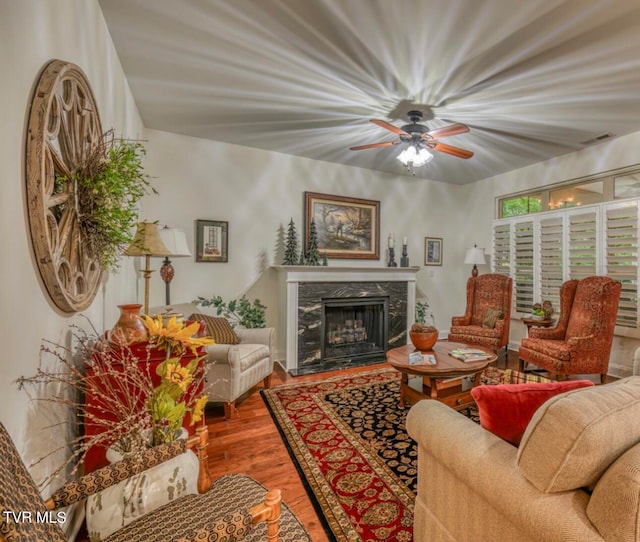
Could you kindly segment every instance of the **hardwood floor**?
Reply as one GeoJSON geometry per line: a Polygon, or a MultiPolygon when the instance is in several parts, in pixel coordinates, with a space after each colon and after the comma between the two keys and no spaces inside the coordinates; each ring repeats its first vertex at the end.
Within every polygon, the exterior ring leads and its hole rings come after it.
{"type": "MultiPolygon", "coordinates": [[[[260,394],[259,386],[237,401],[237,416],[233,419],[225,419],[223,406],[210,406],[206,411],[206,418],[210,436],[209,453],[209,467],[211,476],[214,480],[226,473],[245,473],[269,488],[278,488],[282,491],[283,499],[306,527],[313,542],[328,542],[328,538],[324,530],[276,427],[260,394]]],[[[298,377],[294,377],[287,373],[277,364],[272,379],[272,386],[291,383],[325,379],[342,374],[362,372],[389,365],[384,364],[298,377]]],[[[509,351],[506,367],[517,370],[518,366],[517,351],[509,351]]],[[[586,376],[599,384],[599,378],[594,375],[586,376]]],[[[498,366],[505,369],[505,361],[500,361],[498,366]]]]}
{"type": "MultiPolygon", "coordinates": [[[[270,488],[278,488],[282,491],[283,499],[305,526],[314,542],[327,542],[328,538],[324,530],[269,412],[256,388],[237,403],[238,416],[230,420],[225,419],[222,407],[207,408],[206,416],[210,439],[209,454],[209,469],[213,480],[226,473],[245,473],[270,488]]],[[[287,383],[321,380],[335,375],[371,370],[372,366],[344,371],[337,371],[298,377],[292,377],[277,365],[272,380],[272,387],[287,383]]],[[[380,367],[386,364],[381,364],[374,367],[380,367]]]]}

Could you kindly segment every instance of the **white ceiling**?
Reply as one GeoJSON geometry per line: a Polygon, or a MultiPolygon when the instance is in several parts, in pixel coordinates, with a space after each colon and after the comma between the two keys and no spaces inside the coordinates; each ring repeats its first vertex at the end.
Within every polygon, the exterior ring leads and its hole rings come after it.
{"type": "Polygon", "coordinates": [[[439,153],[415,175],[460,185],[586,147],[588,141],[607,133],[619,136],[640,130],[640,0],[98,0],[146,127],[401,175],[410,175],[396,159],[400,146],[350,152],[349,146],[393,140],[397,136],[368,121],[376,117],[402,127],[409,109],[424,110],[430,130],[456,121],[468,124],[471,132],[439,140],[475,152],[469,161],[439,153]]]}

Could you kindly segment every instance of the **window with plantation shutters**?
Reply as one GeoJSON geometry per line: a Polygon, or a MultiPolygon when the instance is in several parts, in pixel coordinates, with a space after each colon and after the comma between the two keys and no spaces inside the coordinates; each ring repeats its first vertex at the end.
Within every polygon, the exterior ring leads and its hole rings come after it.
{"type": "Polygon", "coordinates": [[[580,279],[594,275],[610,276],[622,284],[622,288],[617,317],[618,332],[630,337],[640,337],[640,317],[638,287],[640,283],[639,260],[640,198],[618,202],[609,202],[586,207],[556,210],[539,214],[526,220],[522,217],[495,220],[493,226],[493,272],[509,275],[514,279],[514,313],[529,314],[533,303],[550,300],[557,312],[559,309],[559,290],[562,283],[570,279],[580,279]]]}
{"type": "Polygon", "coordinates": [[[534,287],[534,221],[526,221],[524,222],[516,222],[513,228],[514,246],[514,256],[513,261],[514,271],[512,276],[514,284],[514,305],[516,310],[520,312],[530,312],[534,299],[533,291],[534,287]]]}
{"type": "Polygon", "coordinates": [[[582,212],[571,212],[568,216],[568,238],[567,247],[568,253],[569,279],[580,279],[597,274],[598,215],[597,210],[593,209],[582,212]]]}
{"type": "Polygon", "coordinates": [[[605,222],[605,250],[604,261],[606,269],[605,274],[621,282],[622,288],[616,324],[625,327],[637,328],[638,319],[638,201],[607,205],[604,212],[605,222]]]}
{"type": "Polygon", "coordinates": [[[560,287],[564,281],[564,251],[563,247],[564,241],[564,215],[556,215],[554,216],[548,216],[540,219],[539,240],[540,253],[539,262],[540,292],[540,300],[550,300],[557,313],[559,309],[559,291],[560,287]]]}
{"type": "Polygon", "coordinates": [[[502,224],[495,224],[493,230],[493,272],[510,276],[511,266],[510,260],[511,254],[511,248],[510,244],[511,236],[511,223],[504,223],[502,224]]]}

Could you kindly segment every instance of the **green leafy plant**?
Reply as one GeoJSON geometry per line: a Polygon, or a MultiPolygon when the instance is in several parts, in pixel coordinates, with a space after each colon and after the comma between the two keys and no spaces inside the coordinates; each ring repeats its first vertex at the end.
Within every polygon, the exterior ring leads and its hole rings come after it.
{"type": "Polygon", "coordinates": [[[429,312],[429,306],[428,302],[424,301],[417,301],[415,305],[415,323],[426,324],[426,319],[429,312]]]}
{"type": "Polygon", "coordinates": [[[96,254],[103,268],[113,271],[117,269],[120,255],[124,249],[133,242],[138,216],[138,203],[144,194],[157,193],[150,183],[149,176],[144,173],[142,161],[146,152],[141,142],[115,138],[112,129],[103,135],[99,144],[90,150],[71,179],[64,176],[57,177],[56,182],[72,182],[77,184],[77,205],[79,212],[81,234],[88,244],[92,253],[96,254]]]}
{"type": "Polygon", "coordinates": [[[239,299],[236,299],[226,302],[219,296],[215,296],[210,298],[199,297],[191,303],[205,307],[210,306],[215,306],[217,315],[222,315],[229,320],[232,326],[239,325],[248,328],[264,328],[266,324],[265,316],[267,307],[257,298],[252,303],[243,296],[239,299]]]}
{"type": "Polygon", "coordinates": [[[415,307],[415,322],[411,327],[410,331],[414,333],[431,333],[437,331],[437,330],[433,324],[433,317],[428,302],[424,301],[417,301],[415,307]]]}
{"type": "Polygon", "coordinates": [[[541,303],[535,303],[532,308],[532,315],[538,317],[543,317],[545,316],[545,312],[541,303]]]}

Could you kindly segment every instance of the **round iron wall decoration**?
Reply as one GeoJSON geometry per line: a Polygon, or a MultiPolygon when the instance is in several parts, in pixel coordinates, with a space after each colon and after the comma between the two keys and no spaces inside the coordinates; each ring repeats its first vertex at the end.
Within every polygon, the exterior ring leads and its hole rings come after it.
{"type": "Polygon", "coordinates": [[[102,128],[94,96],[85,74],[77,65],[60,60],[53,60],[44,67],[35,87],[29,115],[26,148],[26,194],[31,237],[38,268],[45,286],[52,300],[60,310],[70,313],[86,309],[94,300],[101,282],[103,267],[81,233],[80,220],[82,211],[79,207],[74,174],[91,148],[100,143],[102,128]]]}

